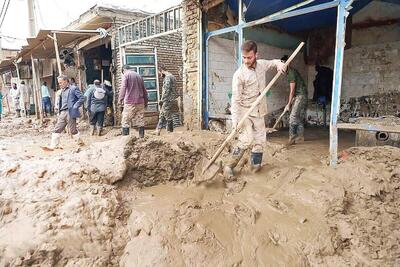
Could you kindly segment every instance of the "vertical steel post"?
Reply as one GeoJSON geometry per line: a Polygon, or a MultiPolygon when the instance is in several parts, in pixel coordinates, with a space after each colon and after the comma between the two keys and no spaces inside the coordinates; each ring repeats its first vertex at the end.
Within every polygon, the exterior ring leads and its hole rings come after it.
{"type": "Polygon", "coordinates": [[[237,62],[238,67],[241,66],[242,62],[242,58],[241,47],[243,43],[243,29],[244,21],[243,4],[243,0],[239,0],[238,3],[238,27],[237,31],[238,37],[237,57],[238,55],[237,62]]]}
{"type": "Polygon", "coordinates": [[[342,83],[342,78],[343,62],[345,42],[346,21],[348,14],[348,10],[352,2],[351,0],[341,0],[337,8],[337,15],[336,38],[335,58],[334,67],[334,77],[332,95],[331,109],[330,128],[330,164],[333,168],[337,165],[338,153],[338,133],[337,124],[340,108],[340,102],[342,83]]]}

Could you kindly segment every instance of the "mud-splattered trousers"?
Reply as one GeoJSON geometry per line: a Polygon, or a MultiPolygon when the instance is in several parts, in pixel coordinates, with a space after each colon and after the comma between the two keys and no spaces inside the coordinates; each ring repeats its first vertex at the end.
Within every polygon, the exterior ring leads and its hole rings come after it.
{"type": "Polygon", "coordinates": [[[177,102],[176,97],[177,99],[176,86],[176,78],[171,74],[167,74],[163,80],[162,95],[161,101],[162,103],[161,109],[159,115],[159,119],[157,127],[159,129],[163,128],[167,120],[168,121],[172,121],[173,119],[172,115],[177,108],[177,102]]]}
{"type": "Polygon", "coordinates": [[[163,128],[167,121],[171,121],[173,120],[173,116],[172,116],[176,109],[177,103],[176,99],[172,101],[169,101],[163,102],[160,112],[159,117],[157,128],[159,129],[163,128]]]}
{"type": "Polygon", "coordinates": [[[295,98],[290,115],[289,120],[289,137],[303,137],[304,135],[304,121],[306,116],[307,102],[307,96],[305,95],[297,95],[295,98]]]}
{"type": "MultiPolygon", "coordinates": [[[[232,82],[232,123],[235,128],[240,120],[258,97],[263,91],[267,83],[266,76],[266,72],[272,68],[276,68],[279,60],[261,60],[260,58],[254,68],[249,68],[243,64],[234,74],[232,82]]],[[[263,151],[266,140],[266,133],[264,117],[267,113],[267,104],[266,99],[263,99],[257,106],[246,120],[238,136],[238,141],[233,150],[233,152],[227,164],[230,168],[234,168],[244,154],[246,150],[251,150],[252,153],[262,153],[263,151]]]]}

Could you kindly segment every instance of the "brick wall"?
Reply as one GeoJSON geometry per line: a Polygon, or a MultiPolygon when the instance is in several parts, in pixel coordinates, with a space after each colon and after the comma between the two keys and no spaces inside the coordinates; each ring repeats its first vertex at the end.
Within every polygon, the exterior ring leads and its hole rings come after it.
{"type": "Polygon", "coordinates": [[[200,32],[201,13],[199,8],[199,4],[197,0],[186,0],[182,2],[183,16],[182,48],[183,58],[183,95],[184,117],[184,122],[187,129],[201,129],[201,113],[200,104],[201,84],[200,70],[201,66],[200,46],[201,40],[199,40],[200,32]]]}

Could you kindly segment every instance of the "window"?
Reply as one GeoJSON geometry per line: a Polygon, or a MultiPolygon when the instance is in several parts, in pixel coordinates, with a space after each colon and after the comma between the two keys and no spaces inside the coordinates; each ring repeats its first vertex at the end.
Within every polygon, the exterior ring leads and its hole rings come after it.
{"type": "Polygon", "coordinates": [[[127,55],[126,58],[126,64],[131,65],[154,65],[155,63],[155,59],[154,55],[127,55]]]}
{"type": "Polygon", "coordinates": [[[155,77],[156,75],[156,71],[155,67],[140,67],[139,70],[139,74],[143,77],[155,77]]]}
{"type": "Polygon", "coordinates": [[[148,101],[151,102],[158,102],[157,95],[157,91],[148,91],[148,101]]]}
{"type": "Polygon", "coordinates": [[[155,90],[157,89],[157,85],[156,80],[145,80],[144,83],[146,89],[149,90],[155,90]]]}
{"type": "Polygon", "coordinates": [[[145,87],[148,93],[148,104],[147,111],[153,111],[158,112],[158,97],[159,99],[158,93],[157,72],[155,62],[156,62],[155,58],[155,54],[148,53],[138,54],[126,54],[126,62],[129,66],[129,67],[135,71],[143,78],[145,87]]]}

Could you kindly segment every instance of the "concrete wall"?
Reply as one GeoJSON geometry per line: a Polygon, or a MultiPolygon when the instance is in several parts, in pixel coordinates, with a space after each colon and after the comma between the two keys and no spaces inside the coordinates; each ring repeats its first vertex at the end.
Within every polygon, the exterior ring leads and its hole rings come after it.
{"type": "MultiPolygon", "coordinates": [[[[398,75],[400,68],[400,26],[399,22],[389,25],[365,27],[364,23],[384,21],[390,19],[400,19],[400,5],[373,1],[368,5],[353,16],[352,20],[354,27],[352,31],[351,48],[345,50],[344,57],[342,98],[356,97],[368,95],[384,91],[396,91],[400,90],[400,75],[398,75]]],[[[308,90],[311,96],[314,91],[312,83],[315,77],[315,66],[308,66],[308,90]]],[[[334,55],[332,55],[327,65],[333,69],[334,61],[334,55]]]]}
{"type": "MultiPolygon", "coordinates": [[[[237,48],[237,42],[229,39],[215,37],[210,39],[209,48],[209,82],[208,86],[209,90],[209,99],[210,117],[218,117],[216,118],[226,117],[225,112],[225,108],[229,102],[228,93],[231,92],[233,75],[237,68],[236,58],[237,48]]],[[[267,96],[268,114],[280,109],[286,105],[288,98],[289,90],[289,86],[285,76],[281,76],[267,96]]],[[[260,59],[280,59],[284,54],[291,55],[291,50],[275,47],[258,42],[258,55],[260,59]]],[[[293,61],[292,66],[299,70],[307,84],[306,68],[301,52],[293,61]]],[[[277,72],[273,70],[267,73],[266,78],[269,82],[277,72]]]]}
{"type": "MultiPolygon", "coordinates": [[[[353,16],[352,21],[353,24],[351,48],[345,50],[344,57],[343,73],[341,114],[340,119],[347,122],[356,117],[361,116],[371,116],[396,115],[400,110],[399,96],[400,90],[400,23],[394,19],[400,19],[400,6],[393,4],[382,2],[373,1],[368,5],[353,16]],[[379,25],[380,21],[393,20],[395,24],[379,25]],[[370,26],[371,21],[373,25],[377,22],[377,26],[370,26]]],[[[322,120],[322,116],[321,109],[317,110],[315,104],[310,104],[308,110],[309,122],[313,124],[319,124],[322,120]]],[[[309,92],[312,94],[314,90],[312,83],[315,77],[315,71],[314,66],[308,66],[309,92]]],[[[333,69],[334,61],[334,55],[332,55],[327,65],[333,69]]],[[[328,106],[328,122],[330,108],[328,106]]]]}

